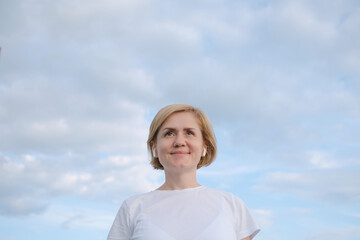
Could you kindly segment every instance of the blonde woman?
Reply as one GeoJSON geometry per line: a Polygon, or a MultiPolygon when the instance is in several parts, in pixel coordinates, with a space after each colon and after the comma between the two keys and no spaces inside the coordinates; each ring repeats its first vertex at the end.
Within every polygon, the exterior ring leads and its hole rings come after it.
{"type": "Polygon", "coordinates": [[[232,194],[200,185],[197,180],[197,169],[209,165],[214,161],[217,149],[214,131],[208,118],[202,110],[184,104],[167,105],[159,111],[151,123],[147,144],[151,157],[151,163],[154,168],[163,170],[165,175],[165,182],[157,190],[131,197],[124,201],[115,219],[108,236],[108,240],[248,240],[252,239],[260,230],[258,226],[254,221],[247,207],[239,198],[232,194]]]}

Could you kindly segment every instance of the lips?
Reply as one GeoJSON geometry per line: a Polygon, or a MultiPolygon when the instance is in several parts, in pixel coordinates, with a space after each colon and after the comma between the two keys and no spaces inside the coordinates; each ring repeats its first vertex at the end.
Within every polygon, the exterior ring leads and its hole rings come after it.
{"type": "Polygon", "coordinates": [[[180,155],[189,154],[189,152],[185,151],[173,151],[175,152],[171,152],[170,154],[175,155],[180,155]]]}

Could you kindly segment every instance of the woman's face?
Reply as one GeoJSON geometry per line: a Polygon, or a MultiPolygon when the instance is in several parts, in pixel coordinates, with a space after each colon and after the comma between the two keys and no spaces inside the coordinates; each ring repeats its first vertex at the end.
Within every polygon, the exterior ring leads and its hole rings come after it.
{"type": "Polygon", "coordinates": [[[189,112],[178,112],[180,113],[175,113],[169,116],[160,129],[157,135],[155,153],[155,157],[158,157],[160,162],[164,168],[165,171],[177,172],[182,171],[196,170],[203,151],[204,150],[202,134],[197,120],[193,113],[189,112]]]}

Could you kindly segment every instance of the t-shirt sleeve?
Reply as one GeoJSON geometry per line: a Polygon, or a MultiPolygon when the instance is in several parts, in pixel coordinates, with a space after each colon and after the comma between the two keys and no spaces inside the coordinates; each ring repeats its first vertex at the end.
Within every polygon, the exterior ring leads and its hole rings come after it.
{"type": "Polygon", "coordinates": [[[239,240],[243,239],[249,236],[252,240],[255,236],[260,230],[259,226],[256,224],[249,210],[245,204],[242,200],[236,197],[235,198],[235,207],[236,221],[237,239],[239,240]]]}
{"type": "Polygon", "coordinates": [[[129,210],[127,205],[125,201],[120,208],[116,216],[112,226],[108,235],[107,240],[129,240],[131,237],[131,232],[129,210]]]}

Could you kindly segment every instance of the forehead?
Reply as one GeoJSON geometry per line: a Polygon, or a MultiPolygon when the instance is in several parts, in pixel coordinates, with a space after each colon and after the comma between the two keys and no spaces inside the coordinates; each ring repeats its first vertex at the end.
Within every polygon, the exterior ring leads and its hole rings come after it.
{"type": "Polygon", "coordinates": [[[161,128],[174,127],[194,128],[200,128],[199,124],[199,120],[198,120],[193,112],[176,112],[178,113],[174,113],[167,118],[163,124],[161,128]]]}

